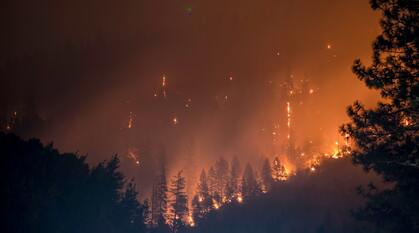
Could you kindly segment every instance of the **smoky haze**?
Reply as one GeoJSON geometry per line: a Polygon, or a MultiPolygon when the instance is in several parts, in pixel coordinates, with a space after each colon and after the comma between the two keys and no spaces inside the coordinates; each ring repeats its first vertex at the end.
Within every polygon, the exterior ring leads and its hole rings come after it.
{"type": "Polygon", "coordinates": [[[90,163],[96,163],[118,153],[121,157],[124,173],[142,180],[142,185],[148,187],[151,181],[140,177],[150,173],[150,167],[143,167],[145,148],[149,148],[149,159],[157,160],[164,151],[171,172],[187,167],[188,179],[193,180],[195,174],[221,156],[229,160],[234,156],[251,161],[284,153],[286,137],[286,95],[281,85],[291,78],[297,87],[303,79],[307,84],[304,94],[292,103],[292,127],[296,145],[301,146],[310,141],[322,152],[331,150],[335,142],[340,140],[337,131],[338,126],[346,120],[345,107],[356,99],[372,103],[376,97],[373,92],[366,90],[351,72],[351,64],[355,58],[369,59],[371,42],[379,32],[378,17],[364,0],[327,0],[313,1],[305,0],[285,1],[271,0],[249,1],[195,1],[137,0],[114,1],[110,0],[41,1],[6,1],[1,10],[2,29],[0,63],[1,81],[0,92],[1,115],[16,110],[24,126],[20,133],[26,137],[39,137],[45,142],[53,141],[60,150],[88,154],[90,163]],[[167,80],[162,88],[163,75],[167,80]]]}

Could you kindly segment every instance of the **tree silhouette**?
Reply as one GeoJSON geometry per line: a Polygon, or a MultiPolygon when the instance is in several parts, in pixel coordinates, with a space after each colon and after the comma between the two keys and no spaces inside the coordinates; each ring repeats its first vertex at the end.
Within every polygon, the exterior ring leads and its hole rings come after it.
{"type": "Polygon", "coordinates": [[[216,194],[216,199],[218,202],[223,203],[226,201],[226,196],[225,189],[226,189],[229,178],[229,167],[228,162],[222,157],[216,161],[215,166],[215,172],[216,178],[215,182],[216,194]]]}
{"type": "Polygon", "coordinates": [[[0,133],[0,153],[2,162],[0,163],[1,177],[1,212],[2,218],[1,223],[3,232],[31,233],[36,232],[61,232],[65,233],[78,232],[82,233],[95,232],[145,232],[144,217],[145,206],[137,201],[137,191],[132,183],[125,184],[124,177],[118,170],[120,160],[116,156],[107,162],[103,162],[94,167],[89,168],[85,161],[86,157],[68,153],[62,155],[50,145],[44,146],[37,140],[24,141],[13,135],[0,133]]]}
{"type": "Polygon", "coordinates": [[[153,185],[152,196],[152,207],[151,214],[152,222],[154,226],[159,225],[165,225],[167,218],[167,208],[168,200],[167,195],[168,189],[167,184],[166,165],[164,152],[160,159],[160,170],[153,185]]]}
{"type": "Polygon", "coordinates": [[[261,173],[262,182],[264,191],[268,191],[270,190],[274,180],[273,181],[272,175],[272,171],[269,159],[267,158],[265,158],[262,166],[261,173]]]}
{"type": "Polygon", "coordinates": [[[356,147],[353,152],[353,161],[368,170],[373,170],[382,175],[387,182],[394,182],[394,187],[389,190],[381,191],[370,185],[369,191],[361,190],[362,194],[369,199],[367,204],[357,212],[357,217],[364,220],[372,221],[382,228],[384,232],[419,232],[419,156],[418,152],[419,136],[418,132],[419,82],[419,55],[418,51],[419,41],[419,5],[417,1],[401,0],[370,0],[372,9],[382,11],[381,28],[382,26],[382,34],[378,36],[373,45],[373,63],[367,67],[362,64],[360,60],[356,60],[353,67],[354,74],[370,88],[379,90],[384,101],[378,103],[377,107],[373,109],[367,109],[361,103],[356,102],[347,109],[351,122],[342,126],[341,131],[345,136],[349,136],[355,143],[356,147]]]}
{"type": "MultiPolygon", "coordinates": [[[[211,166],[208,171],[208,176],[207,178],[208,182],[209,192],[212,198],[214,199],[219,194],[216,191],[216,183],[217,183],[216,179],[217,179],[215,171],[213,167],[211,166]]],[[[219,199],[218,197],[217,199],[219,199]]]]}
{"type": "Polygon", "coordinates": [[[236,198],[236,197],[240,191],[239,189],[240,177],[240,163],[237,157],[235,155],[232,160],[231,165],[230,174],[228,178],[228,181],[226,189],[226,195],[228,199],[231,199],[236,198]]]}
{"type": "Polygon", "coordinates": [[[250,199],[254,198],[260,194],[260,188],[251,165],[248,163],[245,168],[243,175],[241,187],[242,192],[242,196],[246,199],[250,199]]]}
{"type": "Polygon", "coordinates": [[[172,232],[178,232],[185,227],[185,223],[183,223],[187,220],[188,214],[188,202],[187,195],[185,191],[186,180],[182,175],[182,171],[179,171],[173,178],[171,181],[171,186],[169,192],[171,193],[170,212],[170,221],[172,225],[172,232]]]}
{"type": "Polygon", "coordinates": [[[212,208],[212,198],[209,192],[208,184],[207,182],[207,178],[204,168],[201,173],[198,185],[197,193],[193,199],[192,203],[193,209],[193,215],[194,219],[203,218],[205,214],[207,214],[212,208]]]}

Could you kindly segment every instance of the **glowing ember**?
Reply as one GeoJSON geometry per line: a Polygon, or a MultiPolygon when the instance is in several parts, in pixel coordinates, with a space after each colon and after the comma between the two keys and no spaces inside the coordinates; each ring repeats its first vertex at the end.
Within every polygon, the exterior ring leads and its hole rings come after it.
{"type": "Polygon", "coordinates": [[[240,204],[241,203],[243,202],[243,198],[240,193],[237,198],[237,200],[240,204]]]}
{"type": "Polygon", "coordinates": [[[176,125],[178,124],[178,120],[177,117],[174,117],[172,120],[173,124],[176,125]]]}
{"type": "Polygon", "coordinates": [[[218,210],[220,207],[220,205],[216,202],[215,201],[213,205],[214,209],[218,210]]]}
{"type": "Polygon", "coordinates": [[[329,43],[327,46],[327,49],[331,49],[332,47],[331,43],[330,45],[329,43]]]}
{"type": "Polygon", "coordinates": [[[291,125],[291,111],[290,102],[287,102],[287,125],[289,129],[291,125]]]}
{"type": "Polygon", "coordinates": [[[136,148],[129,148],[127,153],[127,157],[131,159],[136,165],[140,165],[140,163],[138,153],[138,149],[136,148]]]}
{"type": "Polygon", "coordinates": [[[162,93],[164,98],[166,98],[166,78],[163,74],[161,87],[162,93]]]}
{"type": "Polygon", "coordinates": [[[312,90],[311,88],[309,91],[309,94],[313,94],[314,92],[313,88],[312,90]]]}
{"type": "Polygon", "coordinates": [[[131,112],[130,112],[128,117],[128,121],[127,128],[130,129],[133,127],[134,119],[133,113],[131,112]]]}
{"type": "Polygon", "coordinates": [[[190,213],[188,217],[188,222],[189,226],[194,227],[195,225],[195,223],[191,213],[190,213]]]}

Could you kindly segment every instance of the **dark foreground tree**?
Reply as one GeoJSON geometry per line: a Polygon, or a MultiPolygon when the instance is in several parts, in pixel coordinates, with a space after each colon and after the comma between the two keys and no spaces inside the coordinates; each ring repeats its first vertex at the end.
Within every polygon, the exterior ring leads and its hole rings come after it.
{"type": "Polygon", "coordinates": [[[176,233],[184,230],[186,226],[185,222],[187,221],[188,215],[188,200],[187,195],[185,189],[186,185],[186,181],[184,176],[182,176],[182,171],[179,171],[173,178],[171,182],[171,186],[169,191],[171,195],[170,209],[170,221],[172,228],[172,232],[176,233]]]}
{"type": "Polygon", "coordinates": [[[101,163],[95,167],[90,168],[85,161],[85,157],[72,154],[61,154],[50,145],[45,147],[37,140],[24,141],[13,135],[0,133],[0,151],[1,161],[0,165],[1,193],[1,220],[2,232],[25,233],[61,233],[122,232],[145,232],[144,216],[145,212],[145,206],[137,201],[137,192],[133,184],[125,184],[123,175],[118,171],[119,161],[117,157],[113,157],[109,162],[101,163]]]}
{"type": "Polygon", "coordinates": [[[352,122],[341,127],[341,133],[352,138],[356,147],[353,153],[354,162],[361,165],[367,170],[373,170],[383,176],[385,180],[393,184],[392,189],[378,190],[372,184],[367,191],[361,189],[361,193],[368,198],[368,202],[355,215],[361,219],[374,222],[385,232],[419,232],[419,133],[418,129],[419,109],[419,55],[418,51],[419,43],[419,5],[417,0],[370,0],[373,9],[382,11],[381,27],[383,31],[373,44],[373,63],[366,68],[359,60],[355,61],[353,69],[358,78],[363,81],[370,88],[379,90],[383,100],[375,109],[367,109],[360,102],[356,102],[347,110],[352,122]]]}
{"type": "Polygon", "coordinates": [[[158,226],[163,227],[163,225],[166,225],[167,215],[167,211],[168,199],[167,194],[168,190],[166,172],[166,164],[165,153],[163,152],[160,158],[159,163],[159,170],[158,174],[155,178],[155,181],[152,188],[152,196],[151,217],[152,227],[158,226]]]}

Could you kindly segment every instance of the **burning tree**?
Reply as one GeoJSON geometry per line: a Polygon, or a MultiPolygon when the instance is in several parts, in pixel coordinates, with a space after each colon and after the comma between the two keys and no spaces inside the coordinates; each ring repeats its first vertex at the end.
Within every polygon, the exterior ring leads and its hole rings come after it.
{"type": "Polygon", "coordinates": [[[205,170],[203,169],[201,173],[198,185],[197,193],[194,198],[192,202],[194,219],[201,218],[212,209],[212,198],[210,194],[205,170]]]}
{"type": "Polygon", "coordinates": [[[375,109],[367,109],[361,103],[356,102],[348,108],[348,114],[351,119],[351,123],[343,125],[341,129],[342,134],[351,136],[356,146],[352,153],[354,162],[362,166],[367,170],[373,170],[382,175],[386,181],[394,183],[394,187],[390,190],[380,191],[372,185],[368,191],[361,190],[361,192],[368,200],[367,204],[356,213],[360,219],[372,221],[388,232],[419,232],[419,184],[419,136],[418,132],[419,106],[419,55],[418,51],[419,43],[419,5],[417,1],[401,0],[371,0],[371,5],[374,10],[379,10],[383,13],[381,21],[382,34],[378,36],[373,45],[373,63],[368,67],[364,66],[360,60],[356,60],[353,67],[354,74],[370,88],[379,90],[384,101],[379,103],[375,109]]]}
{"type": "Polygon", "coordinates": [[[278,157],[275,157],[272,166],[272,176],[275,182],[276,181],[282,181],[287,179],[287,173],[285,168],[281,163],[278,157]]]}

